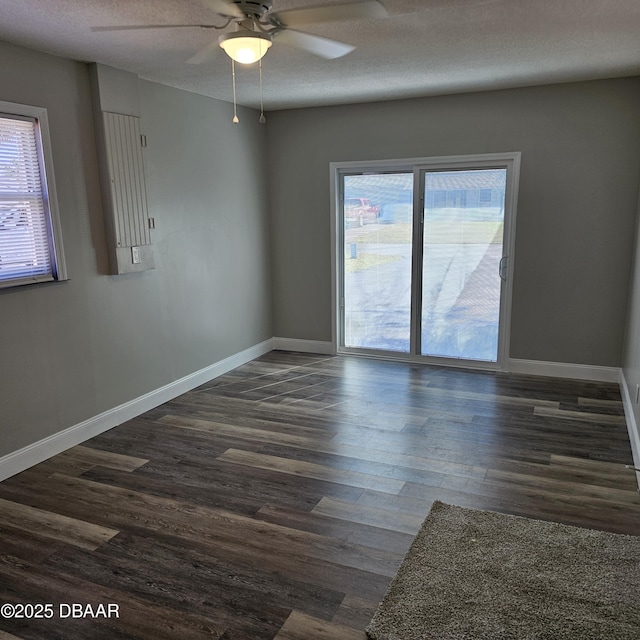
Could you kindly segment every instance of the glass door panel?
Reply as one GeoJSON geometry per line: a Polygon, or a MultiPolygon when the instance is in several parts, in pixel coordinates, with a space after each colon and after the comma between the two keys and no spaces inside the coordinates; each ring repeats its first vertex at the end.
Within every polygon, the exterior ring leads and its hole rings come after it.
{"type": "Polygon", "coordinates": [[[442,171],[424,171],[422,184],[424,201],[422,266],[420,355],[496,362],[498,358],[499,331],[502,281],[499,273],[503,254],[506,179],[507,169],[490,169],[442,171]]]}
{"type": "Polygon", "coordinates": [[[409,353],[411,342],[411,292],[413,216],[413,172],[388,173],[381,172],[341,176],[341,204],[343,216],[342,269],[343,273],[342,338],[344,347],[409,353]]]}

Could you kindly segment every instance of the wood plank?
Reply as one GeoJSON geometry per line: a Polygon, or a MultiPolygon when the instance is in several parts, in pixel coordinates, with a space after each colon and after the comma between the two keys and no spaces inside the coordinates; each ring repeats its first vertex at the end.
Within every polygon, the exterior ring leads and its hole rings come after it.
{"type": "Polygon", "coordinates": [[[367,637],[363,630],[356,630],[346,626],[337,624],[309,616],[299,612],[293,611],[274,640],[309,640],[309,638],[313,638],[317,640],[367,640],[367,637]]]}
{"type": "MultiPolygon", "coordinates": [[[[322,513],[317,508],[310,512],[304,512],[275,505],[265,505],[257,512],[256,517],[264,520],[299,530],[308,531],[347,542],[383,550],[402,555],[406,552],[414,535],[366,524],[358,521],[337,518],[322,513]]],[[[378,494],[383,496],[392,497],[388,494],[378,494]]],[[[398,496],[392,496],[393,500],[397,500],[398,496]]]]}
{"type": "Polygon", "coordinates": [[[399,494],[405,482],[397,480],[356,472],[352,472],[317,464],[309,463],[233,449],[229,449],[218,459],[230,462],[296,476],[300,476],[363,488],[372,488],[394,494],[399,494]]]}
{"type": "Polygon", "coordinates": [[[376,611],[380,603],[379,601],[368,600],[353,594],[346,594],[338,610],[332,619],[333,623],[347,626],[358,629],[364,629],[368,625],[376,611]]]}
{"type": "Polygon", "coordinates": [[[435,403],[439,404],[456,403],[450,401],[473,401],[479,403],[484,403],[492,407],[496,405],[534,407],[539,406],[559,409],[560,405],[559,400],[550,400],[533,397],[529,397],[517,395],[506,395],[493,392],[484,392],[470,391],[459,389],[448,390],[446,396],[444,396],[441,389],[433,385],[426,387],[419,387],[415,389],[408,387],[411,391],[415,390],[423,397],[432,399],[435,403]]]}
{"type": "Polygon", "coordinates": [[[102,450],[83,445],[78,445],[60,454],[53,459],[64,459],[85,463],[95,466],[98,465],[118,470],[127,471],[133,471],[139,468],[143,465],[149,462],[149,460],[133,456],[120,454],[102,450]]]}
{"type": "Polygon", "coordinates": [[[539,477],[533,478],[526,474],[491,469],[486,476],[487,481],[498,481],[515,485],[534,486],[547,492],[556,492],[560,494],[569,494],[589,497],[595,502],[602,500],[624,503],[638,504],[638,496],[636,492],[625,489],[614,488],[576,482],[564,481],[555,478],[539,477]]]}
{"type": "Polygon", "coordinates": [[[622,400],[620,398],[616,399],[592,398],[586,397],[578,397],[577,401],[579,406],[594,407],[602,407],[617,411],[621,414],[624,412],[622,400]]]}
{"type": "Polygon", "coordinates": [[[120,532],[116,529],[102,526],[42,509],[36,508],[8,500],[0,499],[0,509],[4,523],[20,529],[84,549],[95,550],[120,532]]]}
{"type": "Polygon", "coordinates": [[[226,424],[220,421],[199,419],[173,415],[166,415],[158,422],[180,428],[214,434],[218,436],[228,436],[253,442],[276,443],[286,444],[306,448],[313,446],[316,442],[330,439],[333,434],[327,434],[314,429],[313,438],[306,434],[300,435],[293,433],[276,432],[266,429],[226,424]]]}
{"type": "Polygon", "coordinates": [[[19,560],[28,560],[35,563],[42,562],[64,547],[65,543],[60,541],[56,541],[39,533],[19,527],[15,527],[3,522],[0,525],[0,557],[5,556],[10,556],[19,560]]]}
{"type": "Polygon", "coordinates": [[[392,512],[378,508],[345,502],[329,498],[322,498],[312,511],[314,513],[359,523],[366,524],[380,528],[408,534],[415,536],[425,517],[399,513],[396,511],[392,512]]]}
{"type": "Polygon", "coordinates": [[[626,424],[624,415],[609,414],[585,411],[576,411],[538,406],[534,410],[534,415],[565,419],[578,420],[588,422],[592,422],[605,425],[622,425],[626,424]]]}
{"type": "Polygon", "coordinates": [[[246,467],[214,459],[203,460],[198,464],[154,464],[146,465],[144,472],[128,477],[120,472],[103,469],[93,469],[84,474],[84,478],[103,483],[179,500],[187,500],[195,504],[216,508],[222,507],[237,513],[253,515],[265,504],[277,504],[309,512],[322,496],[327,495],[354,502],[363,492],[360,488],[298,477],[295,484],[290,483],[290,477],[255,468],[248,473],[246,467]]]}
{"type": "Polygon", "coordinates": [[[523,460],[515,460],[508,457],[495,457],[491,468],[502,472],[523,474],[532,477],[544,477],[565,482],[575,482],[634,491],[637,486],[634,479],[623,464],[551,454],[548,462],[544,464],[523,460]]]}

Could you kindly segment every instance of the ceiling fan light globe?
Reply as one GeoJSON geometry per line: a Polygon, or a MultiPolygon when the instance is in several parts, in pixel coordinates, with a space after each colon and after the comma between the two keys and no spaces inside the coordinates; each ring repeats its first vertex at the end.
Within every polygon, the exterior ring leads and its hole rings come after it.
{"type": "Polygon", "coordinates": [[[226,53],[235,61],[242,64],[251,64],[261,59],[272,45],[271,39],[267,35],[258,33],[246,33],[238,32],[220,36],[219,43],[226,53]]]}

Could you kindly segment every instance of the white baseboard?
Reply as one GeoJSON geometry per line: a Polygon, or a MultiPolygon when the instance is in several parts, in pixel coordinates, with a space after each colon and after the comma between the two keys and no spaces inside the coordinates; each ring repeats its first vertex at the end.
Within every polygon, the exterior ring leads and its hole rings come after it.
{"type": "Polygon", "coordinates": [[[203,384],[212,380],[274,349],[273,338],[265,341],[207,367],[107,411],[0,458],[0,481],[5,479],[129,420],[203,384]]]}
{"type": "Polygon", "coordinates": [[[332,342],[288,338],[274,337],[274,349],[286,351],[294,351],[306,353],[311,353],[325,355],[336,355],[336,349],[332,342]]]}
{"type": "Polygon", "coordinates": [[[518,359],[509,359],[507,365],[507,370],[512,373],[583,380],[589,381],[619,383],[621,375],[621,368],[564,363],[526,360],[518,359]]]}
{"type": "MultiPolygon", "coordinates": [[[[640,468],[640,433],[633,409],[633,403],[626,379],[623,372],[620,377],[620,382],[621,392],[627,427],[631,445],[634,464],[635,468],[640,468]]],[[[636,479],[640,491],[640,472],[636,472],[636,479]]]]}

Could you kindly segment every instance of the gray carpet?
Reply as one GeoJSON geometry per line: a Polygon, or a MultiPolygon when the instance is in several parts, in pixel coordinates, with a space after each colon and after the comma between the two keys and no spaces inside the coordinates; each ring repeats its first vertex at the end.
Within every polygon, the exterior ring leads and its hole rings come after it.
{"type": "Polygon", "coordinates": [[[378,640],[640,640],[640,537],[608,533],[490,512],[462,508],[435,502],[367,629],[370,639],[378,640]]]}

